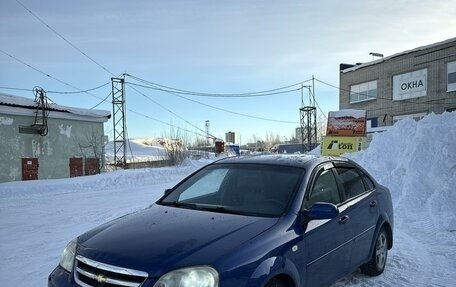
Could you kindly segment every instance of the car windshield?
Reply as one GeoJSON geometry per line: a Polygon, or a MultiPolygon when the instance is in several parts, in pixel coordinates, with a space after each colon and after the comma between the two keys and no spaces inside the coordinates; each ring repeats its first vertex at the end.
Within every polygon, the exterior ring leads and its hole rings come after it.
{"type": "Polygon", "coordinates": [[[219,164],[211,165],[198,172],[179,185],[169,194],[160,200],[157,204],[173,206],[180,208],[187,208],[217,212],[256,216],[275,217],[279,216],[286,211],[300,183],[304,172],[301,168],[271,165],[237,164],[219,164]]]}

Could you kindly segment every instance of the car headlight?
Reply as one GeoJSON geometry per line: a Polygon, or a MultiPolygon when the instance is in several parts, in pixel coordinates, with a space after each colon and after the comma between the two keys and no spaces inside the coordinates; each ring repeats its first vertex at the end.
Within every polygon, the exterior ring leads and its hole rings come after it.
{"type": "Polygon", "coordinates": [[[157,281],[154,287],[173,287],[177,286],[184,287],[217,287],[219,282],[219,277],[218,273],[214,268],[207,266],[195,266],[197,267],[192,267],[180,269],[175,270],[165,274],[157,281]]]}
{"type": "Polygon", "coordinates": [[[73,268],[75,258],[76,248],[76,240],[72,240],[74,241],[69,242],[65,248],[61,256],[59,264],[62,268],[71,273],[73,268]]]}

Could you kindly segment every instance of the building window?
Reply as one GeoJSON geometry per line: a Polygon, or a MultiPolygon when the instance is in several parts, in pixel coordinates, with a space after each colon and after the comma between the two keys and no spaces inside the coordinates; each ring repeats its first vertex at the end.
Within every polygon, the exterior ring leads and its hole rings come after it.
{"type": "Polygon", "coordinates": [[[366,126],[368,130],[372,128],[378,127],[378,118],[374,117],[376,118],[368,118],[366,121],[366,126]]]}
{"type": "Polygon", "coordinates": [[[372,81],[354,85],[350,86],[350,103],[354,103],[359,102],[375,99],[377,98],[377,80],[372,81]]]}
{"type": "Polygon", "coordinates": [[[452,62],[447,63],[447,92],[456,91],[456,61],[452,62]]]}
{"type": "Polygon", "coordinates": [[[407,114],[408,115],[393,116],[393,124],[399,121],[400,120],[407,118],[411,118],[417,121],[420,120],[426,116],[426,114],[424,111],[423,113],[407,114]]]}
{"type": "Polygon", "coordinates": [[[415,71],[393,76],[393,100],[402,100],[419,97],[426,96],[427,94],[427,69],[423,69],[415,71]]]}

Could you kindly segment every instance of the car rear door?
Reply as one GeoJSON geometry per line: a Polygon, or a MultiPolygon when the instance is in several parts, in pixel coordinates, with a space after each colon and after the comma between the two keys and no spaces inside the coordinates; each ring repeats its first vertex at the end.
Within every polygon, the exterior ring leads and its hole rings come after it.
{"type": "Polygon", "coordinates": [[[374,185],[372,181],[360,170],[347,163],[336,165],[335,169],[340,186],[342,186],[344,202],[346,206],[345,212],[348,219],[346,226],[346,233],[350,242],[350,258],[349,269],[354,270],[369,259],[369,253],[375,234],[375,229],[379,213],[377,203],[374,185]]]}

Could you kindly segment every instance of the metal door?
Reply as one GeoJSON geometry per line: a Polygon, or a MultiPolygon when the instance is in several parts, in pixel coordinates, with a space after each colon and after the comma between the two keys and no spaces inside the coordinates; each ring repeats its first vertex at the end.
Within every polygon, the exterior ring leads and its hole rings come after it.
{"type": "Polygon", "coordinates": [[[69,161],[70,177],[84,176],[83,175],[83,160],[82,158],[78,158],[74,157],[76,158],[70,158],[69,161]]]}
{"type": "Polygon", "coordinates": [[[99,166],[99,159],[97,158],[86,158],[85,161],[85,175],[92,175],[100,173],[99,166]]]}
{"type": "Polygon", "coordinates": [[[38,170],[39,166],[38,162],[38,158],[22,158],[22,180],[37,180],[38,178],[38,170]]]}

